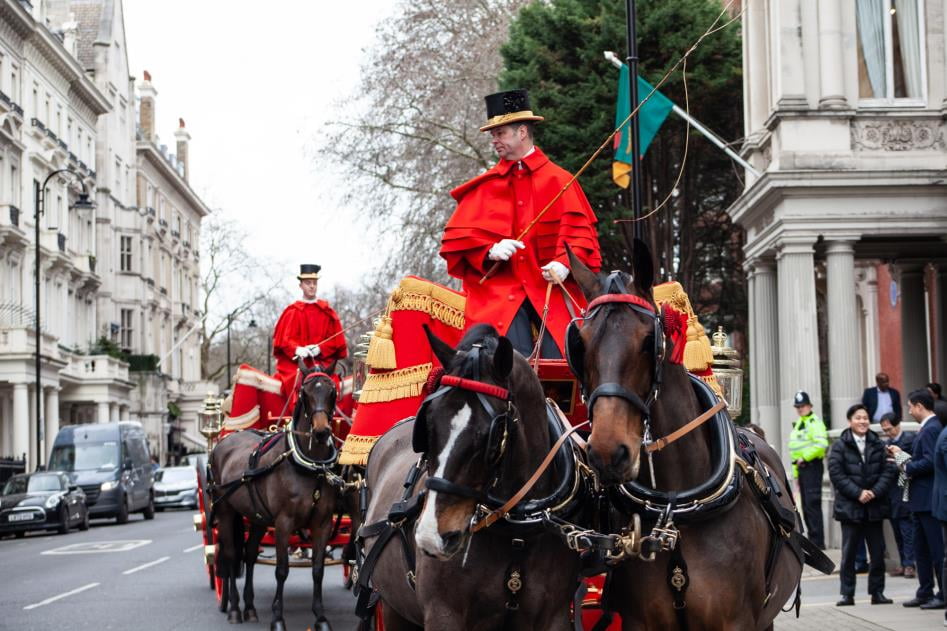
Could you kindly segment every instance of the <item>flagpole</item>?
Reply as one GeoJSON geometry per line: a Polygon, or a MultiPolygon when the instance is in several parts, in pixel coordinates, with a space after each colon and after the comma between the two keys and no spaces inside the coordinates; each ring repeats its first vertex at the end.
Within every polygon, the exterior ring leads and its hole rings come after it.
{"type": "MultiPolygon", "coordinates": [[[[642,214],[641,181],[640,138],[639,117],[636,113],[630,121],[632,146],[632,177],[631,188],[633,225],[635,238],[643,239],[643,225],[639,219],[642,214]]],[[[626,0],[627,40],[629,78],[630,112],[634,112],[638,102],[638,53],[636,39],[636,11],[635,0],[626,0]]]]}

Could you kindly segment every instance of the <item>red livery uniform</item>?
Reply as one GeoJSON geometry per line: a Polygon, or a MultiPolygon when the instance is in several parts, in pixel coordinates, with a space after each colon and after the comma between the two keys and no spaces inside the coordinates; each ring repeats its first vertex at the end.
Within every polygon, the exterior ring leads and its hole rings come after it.
{"type": "Polygon", "coordinates": [[[292,400],[298,367],[297,361],[293,359],[297,348],[315,344],[319,344],[320,352],[315,359],[316,363],[326,364],[345,358],[347,354],[347,347],[339,317],[325,300],[306,301],[302,300],[295,302],[286,308],[280,317],[274,330],[273,341],[273,351],[277,364],[277,376],[282,383],[282,395],[292,400]]]}
{"type": "MultiPolygon", "coordinates": [[[[480,280],[494,262],[486,258],[491,246],[503,239],[515,239],[570,180],[572,175],[552,162],[539,148],[535,148],[520,161],[501,160],[487,172],[454,189],[451,194],[459,205],[445,227],[440,255],[446,260],[449,274],[461,280],[466,294],[466,323],[468,327],[479,322],[490,323],[503,335],[526,299],[541,316],[545,302],[547,283],[542,277],[540,267],[554,260],[569,267],[565,244],[593,271],[599,271],[601,260],[595,224],[597,220],[583,192],[576,181],[553,205],[523,238],[525,248],[516,252],[509,261],[501,262],[493,275],[481,284],[480,280]]],[[[547,326],[560,350],[564,350],[564,333],[572,317],[561,290],[554,288],[550,300],[547,326]]],[[[570,275],[565,284],[570,294],[584,307],[584,297],[570,275]]]]}

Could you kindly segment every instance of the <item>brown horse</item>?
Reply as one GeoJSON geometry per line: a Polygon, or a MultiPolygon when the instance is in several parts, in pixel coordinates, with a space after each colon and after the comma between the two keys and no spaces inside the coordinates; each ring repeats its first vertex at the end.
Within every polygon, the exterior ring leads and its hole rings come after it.
{"type": "MultiPolygon", "coordinates": [[[[484,506],[495,508],[512,496],[537,468],[563,429],[550,419],[539,380],[523,357],[514,352],[509,341],[487,325],[475,325],[454,350],[428,332],[434,353],[446,369],[419,412],[417,419],[399,423],[373,446],[365,475],[371,495],[363,532],[369,559],[376,544],[383,547],[371,571],[371,583],[381,598],[385,630],[458,629],[473,631],[500,629],[570,630],[569,605],[578,584],[579,559],[559,538],[545,530],[536,516],[575,497],[578,480],[570,445],[559,452],[555,463],[507,518],[473,534],[471,528],[483,515],[484,506]],[[402,534],[388,538],[372,528],[393,521],[393,504],[406,497],[404,480],[419,459],[415,451],[424,452],[424,466],[408,502],[424,487],[419,519],[405,525],[402,534]],[[415,569],[407,558],[417,555],[415,569]]],[[[368,586],[363,574],[359,586],[368,586]]]]}
{"type": "Polygon", "coordinates": [[[273,615],[271,630],[278,631],[285,629],[283,617],[283,587],[289,571],[289,538],[295,530],[309,529],[312,545],[313,610],[316,631],[330,631],[331,627],[324,614],[321,589],[326,545],[331,535],[333,514],[340,496],[340,479],[330,471],[338,454],[330,428],[337,395],[336,387],[329,374],[300,365],[303,378],[291,425],[281,433],[265,435],[254,431],[241,431],[226,436],[211,452],[210,463],[212,476],[213,516],[218,528],[219,552],[215,571],[225,584],[221,610],[229,606],[228,619],[231,623],[258,620],[253,601],[253,569],[260,542],[268,526],[274,526],[277,588],[272,607],[273,615]],[[246,565],[244,592],[245,610],[241,616],[236,581],[243,561],[246,565]],[[244,516],[251,522],[249,535],[244,543],[244,516]]]}
{"type": "Polygon", "coordinates": [[[592,431],[588,441],[589,459],[603,483],[609,486],[613,507],[623,514],[624,524],[635,511],[649,524],[661,521],[661,515],[649,511],[640,497],[656,497],[657,509],[667,509],[679,536],[675,551],[655,546],[656,556],[650,563],[639,559],[626,561],[614,569],[610,602],[622,615],[623,629],[768,629],[799,583],[802,566],[799,525],[784,468],[777,453],[754,433],[736,434],[728,417],[705,423],[653,454],[653,470],[642,453],[649,440],[663,438],[698,417],[715,400],[707,387],[690,377],[682,365],[669,362],[661,315],[652,299],[653,270],[650,251],[638,240],[633,255],[633,280],[620,273],[597,276],[571,255],[572,272],[590,305],[582,328],[571,329],[567,336],[570,363],[582,383],[588,400],[592,431]],[[783,508],[772,505],[769,519],[751,485],[756,481],[752,471],[737,485],[742,459],[733,457],[738,444],[759,455],[761,493],[765,485],[783,508]],[[722,472],[731,500],[714,510],[714,502],[725,502],[706,483],[722,472]],[[783,517],[784,537],[771,524],[774,512],[783,517]]]}

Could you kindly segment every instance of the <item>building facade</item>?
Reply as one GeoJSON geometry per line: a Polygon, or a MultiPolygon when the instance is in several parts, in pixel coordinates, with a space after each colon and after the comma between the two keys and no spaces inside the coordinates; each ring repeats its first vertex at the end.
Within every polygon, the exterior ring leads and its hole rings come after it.
{"type": "Polygon", "coordinates": [[[845,412],[874,381],[875,372],[885,371],[903,395],[932,381],[947,379],[947,278],[947,150],[944,117],[947,112],[947,69],[944,45],[946,2],[942,0],[872,0],[866,1],[744,0],[743,38],[745,141],[742,154],[762,175],[746,174],[746,189],[730,209],[731,217],[746,229],[746,264],[749,292],[751,414],[773,443],[784,447],[795,415],[791,401],[796,390],[806,390],[832,427],[847,427],[845,412]]]}
{"type": "MultiPolygon", "coordinates": [[[[146,74],[141,86],[142,116],[139,120],[136,87],[128,65],[121,1],[114,0],[47,0],[32,3],[1,0],[0,117],[0,204],[0,397],[0,457],[26,458],[28,470],[37,462],[37,446],[47,456],[59,424],[132,420],[143,421],[152,449],[163,461],[174,416],[196,425],[196,410],[208,387],[200,381],[197,296],[199,222],[209,211],[186,181],[187,133],[178,130],[180,161],[161,144],[154,128],[155,91],[146,74]],[[40,415],[44,431],[37,432],[33,395],[35,351],[33,273],[33,182],[60,168],[69,168],[81,176],[54,177],[47,186],[40,238],[44,405],[40,415]],[[82,179],[94,202],[94,210],[73,209],[82,179]]],[[[185,432],[196,440],[196,430],[185,432]]]]}

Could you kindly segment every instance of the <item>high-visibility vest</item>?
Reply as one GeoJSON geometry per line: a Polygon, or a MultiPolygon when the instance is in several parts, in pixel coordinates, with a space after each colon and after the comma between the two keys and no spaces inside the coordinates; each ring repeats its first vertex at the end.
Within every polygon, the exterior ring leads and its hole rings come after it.
{"type": "Polygon", "coordinates": [[[794,425],[788,441],[788,447],[790,458],[793,463],[793,477],[799,477],[795,462],[802,460],[807,462],[822,459],[828,447],[828,437],[826,428],[822,420],[812,412],[808,415],[799,418],[794,425]]]}

